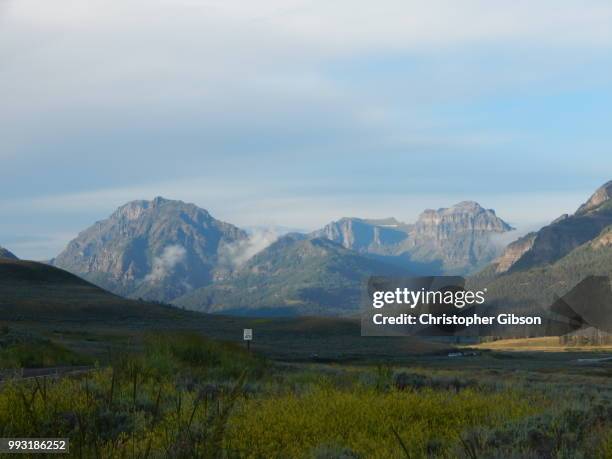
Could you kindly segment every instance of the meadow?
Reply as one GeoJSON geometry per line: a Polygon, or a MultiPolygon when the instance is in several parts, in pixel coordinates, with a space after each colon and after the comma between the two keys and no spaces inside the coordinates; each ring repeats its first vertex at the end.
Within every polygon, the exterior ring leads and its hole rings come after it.
{"type": "Polygon", "coordinates": [[[75,362],[91,366],[88,371],[61,377],[5,378],[0,385],[0,437],[70,437],[70,457],[101,458],[295,458],[612,458],[612,368],[606,363],[585,367],[572,364],[577,356],[566,353],[499,353],[489,350],[470,358],[450,359],[439,354],[412,356],[403,363],[381,361],[325,363],[315,361],[280,361],[235,343],[209,339],[196,332],[184,331],[143,332],[137,344],[109,349],[105,356],[89,356],[43,337],[24,336],[24,331],[4,327],[1,334],[5,338],[0,357],[19,367],[19,356],[29,360],[36,349],[49,349],[40,364],[60,365],[75,362]],[[21,351],[29,339],[28,352],[21,351]]]}

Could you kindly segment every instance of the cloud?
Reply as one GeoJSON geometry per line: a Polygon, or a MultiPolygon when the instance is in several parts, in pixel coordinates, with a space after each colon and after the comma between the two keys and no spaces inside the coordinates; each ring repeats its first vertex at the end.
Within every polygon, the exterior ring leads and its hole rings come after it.
{"type": "Polygon", "coordinates": [[[541,0],[537,2],[522,0],[494,4],[487,0],[464,0],[459,4],[454,0],[387,0],[376,3],[367,1],[339,0],[332,2],[321,0],[265,0],[254,2],[239,0],[210,1],[192,0],[125,0],[121,1],[89,0],[86,6],[77,0],[61,0],[51,4],[45,0],[16,0],[9,3],[11,16],[33,27],[63,28],[69,30],[98,30],[111,25],[120,33],[128,33],[130,28],[175,30],[181,38],[195,31],[184,27],[207,24],[212,28],[201,27],[199,36],[214,35],[224,30],[223,38],[231,38],[230,44],[242,47],[246,44],[263,43],[277,47],[287,46],[299,42],[328,45],[319,52],[328,52],[336,47],[342,49],[384,44],[388,46],[403,47],[447,44],[454,47],[457,43],[479,40],[536,40],[555,44],[571,42],[610,45],[608,25],[612,16],[612,7],[606,0],[541,0]],[[270,36],[285,37],[285,43],[271,41],[270,36]],[[226,30],[227,25],[241,26],[240,33],[234,29],[226,30]],[[147,13],[147,22],[142,20],[143,13],[147,13]]]}
{"type": "MultiPolygon", "coordinates": [[[[463,115],[441,120],[431,114],[431,101],[474,100],[477,95],[542,81],[550,89],[552,78],[584,84],[584,74],[560,77],[593,49],[606,52],[612,44],[612,6],[602,1],[543,0],[538,2],[514,1],[496,5],[486,0],[383,1],[377,2],[290,0],[241,1],[139,0],[89,0],[86,7],[74,0],[8,0],[0,29],[0,56],[4,61],[0,79],[0,133],[4,146],[0,153],[6,175],[24,181],[41,182],[31,166],[34,158],[42,169],[68,174],[86,157],[91,170],[114,181],[132,182],[139,173],[160,178],[175,171],[171,162],[178,157],[198,166],[214,167],[225,157],[257,155],[326,156],[325,148],[341,156],[367,143],[374,152],[388,146],[405,149],[425,137],[447,145],[457,145],[461,138],[505,137],[508,133],[475,129],[455,135],[444,128],[463,119],[463,115]],[[368,65],[351,68],[352,60],[367,61],[368,65]],[[121,172],[107,164],[120,161],[121,172]]],[[[48,186],[59,188],[65,181],[56,179],[48,186]]]]}
{"type": "Polygon", "coordinates": [[[186,256],[186,252],[185,248],[179,245],[171,245],[165,247],[161,255],[162,256],[155,257],[152,264],[152,271],[145,278],[145,282],[156,283],[171,275],[178,264],[185,260],[186,256]]]}
{"type": "Polygon", "coordinates": [[[266,248],[274,242],[285,232],[276,228],[254,228],[250,230],[248,238],[221,246],[219,250],[219,257],[222,264],[234,269],[238,268],[255,255],[266,248]]]}
{"type": "MultiPolygon", "coordinates": [[[[562,61],[571,61],[578,53],[566,54],[567,47],[609,49],[612,44],[612,5],[603,1],[542,0],[538,2],[517,1],[495,4],[487,0],[457,0],[358,2],[351,1],[273,0],[247,3],[237,0],[214,2],[124,0],[120,1],[89,0],[86,7],[73,0],[9,0],[0,33],[0,56],[4,56],[1,79],[3,105],[12,107],[2,117],[7,122],[17,119],[32,119],[32,110],[43,113],[53,109],[54,116],[69,116],[80,125],[82,120],[104,124],[112,122],[114,110],[125,110],[124,117],[139,116],[131,108],[139,105],[148,118],[195,106],[213,122],[216,116],[232,118],[252,105],[261,115],[301,104],[348,102],[356,95],[347,93],[325,71],[330,62],[375,54],[428,55],[443,50],[459,55],[462,48],[502,46],[503,51],[545,48],[563,50],[562,61]],[[42,85],[37,76],[44,72],[48,77],[42,85]],[[26,39],[27,50],[16,47],[26,39]]],[[[454,78],[473,80],[479,76],[471,72],[454,72],[454,78]]],[[[54,126],[45,129],[42,122],[38,129],[53,132],[54,126]]]]}
{"type": "Polygon", "coordinates": [[[506,247],[511,243],[517,240],[527,234],[533,231],[537,231],[544,226],[550,222],[545,223],[536,224],[517,229],[503,233],[494,233],[490,235],[490,241],[500,255],[506,247]]]}

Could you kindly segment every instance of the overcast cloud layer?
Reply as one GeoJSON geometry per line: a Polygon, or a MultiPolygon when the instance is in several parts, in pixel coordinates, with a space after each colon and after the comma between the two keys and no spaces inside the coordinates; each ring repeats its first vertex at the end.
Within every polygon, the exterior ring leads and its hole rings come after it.
{"type": "Polygon", "coordinates": [[[521,229],[531,229],[575,208],[598,186],[612,178],[610,127],[612,123],[612,4],[608,1],[469,1],[346,1],[58,0],[0,0],[0,243],[24,258],[41,259],[55,256],[75,234],[128,200],[162,196],[194,202],[218,217],[242,226],[280,225],[311,230],[341,216],[383,217],[391,215],[411,222],[423,208],[447,206],[464,199],[475,199],[521,229]]]}

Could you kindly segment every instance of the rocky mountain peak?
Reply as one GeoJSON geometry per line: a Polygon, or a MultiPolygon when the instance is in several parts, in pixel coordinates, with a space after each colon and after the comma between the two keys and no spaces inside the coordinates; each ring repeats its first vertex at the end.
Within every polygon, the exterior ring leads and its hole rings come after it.
{"type": "Polygon", "coordinates": [[[421,215],[436,214],[444,215],[448,215],[458,213],[477,213],[485,210],[480,204],[474,201],[462,201],[452,206],[447,208],[429,209],[424,210],[421,215]]]}
{"type": "Polygon", "coordinates": [[[208,212],[204,209],[199,208],[193,204],[188,203],[178,200],[170,200],[159,196],[151,200],[137,200],[131,201],[119,207],[110,217],[110,219],[119,219],[123,218],[127,220],[138,220],[149,214],[153,215],[160,212],[167,211],[182,211],[197,214],[206,219],[212,218],[208,212]]]}
{"type": "Polygon", "coordinates": [[[463,201],[448,208],[428,209],[421,214],[410,233],[410,237],[404,247],[410,254],[412,259],[416,259],[423,263],[440,263],[440,272],[452,274],[464,274],[472,272],[495,258],[499,253],[499,248],[491,239],[492,235],[509,231],[513,229],[510,225],[496,215],[494,210],[484,208],[474,201],[463,201]]]}
{"type": "Polygon", "coordinates": [[[415,227],[417,232],[424,233],[432,231],[454,232],[459,231],[472,231],[503,232],[513,230],[511,226],[495,215],[495,211],[491,209],[485,209],[474,201],[463,201],[448,208],[440,208],[437,210],[427,209],[420,215],[415,227]]]}
{"type": "Polygon", "coordinates": [[[108,218],[98,222],[78,235],[52,263],[57,266],[82,276],[95,283],[118,294],[155,300],[168,301],[194,288],[209,284],[218,276],[223,276],[228,268],[221,266],[225,248],[248,237],[245,232],[230,224],[214,219],[207,211],[192,204],[157,197],[151,201],[142,200],[130,202],[120,207],[108,218]]]}
{"type": "Polygon", "coordinates": [[[606,183],[595,191],[595,192],[585,203],[580,206],[576,212],[576,215],[581,215],[589,212],[599,207],[604,203],[612,199],[612,180],[606,183]]]}
{"type": "Polygon", "coordinates": [[[120,207],[111,217],[123,217],[129,220],[136,220],[140,218],[143,214],[149,207],[151,201],[132,201],[120,207]]]}
{"type": "Polygon", "coordinates": [[[468,201],[463,201],[456,204],[446,209],[438,209],[446,212],[444,213],[476,213],[484,210],[480,204],[474,201],[468,201]]]}

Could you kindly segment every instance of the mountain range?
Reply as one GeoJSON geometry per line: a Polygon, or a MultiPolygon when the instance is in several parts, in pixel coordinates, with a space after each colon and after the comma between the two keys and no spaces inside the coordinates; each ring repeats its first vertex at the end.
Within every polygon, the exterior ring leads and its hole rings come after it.
{"type": "Polygon", "coordinates": [[[414,224],[402,223],[393,218],[382,220],[369,220],[353,218],[345,218],[327,225],[323,228],[311,234],[311,237],[325,237],[359,253],[392,256],[404,261],[404,266],[413,271],[431,274],[468,274],[482,268],[498,254],[498,247],[491,239],[498,234],[511,231],[513,228],[496,215],[494,210],[482,208],[478,203],[471,201],[463,201],[449,208],[431,209],[425,210],[414,224]]]}
{"type": "Polygon", "coordinates": [[[375,273],[398,275],[416,274],[469,273],[491,261],[500,251],[491,239],[497,234],[511,230],[510,226],[490,211],[469,200],[451,207],[424,211],[415,224],[404,224],[393,218],[378,220],[343,218],[309,234],[290,234],[268,246],[238,227],[215,219],[205,210],[194,205],[158,197],[151,201],[133,201],[122,206],[106,219],[98,222],[79,234],[51,263],[121,296],[174,303],[194,309],[209,311],[240,311],[268,309],[277,312],[290,310],[299,313],[334,314],[355,310],[362,280],[375,273]]]}
{"type": "MultiPolygon", "coordinates": [[[[513,229],[492,211],[468,200],[447,208],[424,210],[415,223],[404,223],[394,218],[381,219],[343,218],[310,233],[289,233],[279,238],[257,237],[231,224],[217,220],[205,210],[191,204],[158,197],[151,201],[132,201],[120,207],[106,219],[98,222],[82,232],[50,263],[120,296],[175,304],[188,309],[219,313],[278,315],[308,314],[317,315],[348,315],[357,313],[363,280],[372,275],[400,276],[404,275],[469,274],[468,288],[488,288],[487,304],[518,311],[544,307],[588,275],[612,275],[612,180],[601,187],[571,215],[563,215],[539,230],[520,237],[501,251],[495,237],[513,229]]],[[[9,250],[0,248],[5,271],[14,265],[6,264],[17,259],[9,250]]]]}
{"type": "Polygon", "coordinates": [[[372,275],[400,276],[470,271],[496,257],[496,245],[490,240],[494,234],[509,231],[511,227],[495,215],[494,211],[484,209],[474,202],[462,202],[448,209],[426,210],[415,224],[409,225],[392,218],[381,220],[369,220],[357,218],[343,218],[307,235],[293,234],[283,237],[250,259],[226,280],[191,292],[173,302],[183,307],[209,312],[287,314],[333,315],[350,314],[357,312],[364,279],[372,275]]]}

